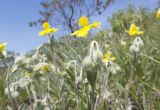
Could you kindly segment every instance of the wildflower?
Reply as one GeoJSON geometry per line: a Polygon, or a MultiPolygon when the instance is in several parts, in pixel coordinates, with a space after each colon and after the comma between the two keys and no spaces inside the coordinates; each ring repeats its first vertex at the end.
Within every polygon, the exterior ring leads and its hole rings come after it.
{"type": "Polygon", "coordinates": [[[114,75],[121,71],[122,70],[120,66],[115,63],[114,63],[107,69],[114,75]]]}
{"type": "Polygon", "coordinates": [[[15,98],[19,96],[19,92],[17,91],[15,91],[11,94],[13,98],[15,98]]]}
{"type": "MultiPolygon", "coordinates": [[[[47,63],[38,63],[38,64],[34,66],[34,71],[40,71],[40,73],[42,73],[52,71],[56,71],[56,70],[55,66],[47,63]]],[[[57,71],[58,71],[58,70],[57,69],[57,71]]]]}
{"type": "Polygon", "coordinates": [[[116,58],[112,56],[112,54],[111,53],[107,53],[106,55],[105,53],[103,60],[102,58],[102,62],[105,62],[103,63],[111,61],[115,61],[116,58]]]}
{"type": "Polygon", "coordinates": [[[94,63],[98,61],[97,60],[102,58],[103,56],[103,55],[99,47],[99,45],[97,41],[92,41],[91,43],[90,50],[90,54],[92,59],[94,63]]]}
{"type": "Polygon", "coordinates": [[[43,72],[47,72],[51,69],[50,68],[48,63],[40,63],[36,65],[35,65],[34,69],[35,71],[39,70],[43,72]]]}
{"type": "Polygon", "coordinates": [[[33,81],[29,76],[25,76],[21,78],[18,82],[20,88],[22,89],[29,85],[29,84],[33,82],[33,81]]]}
{"type": "Polygon", "coordinates": [[[132,45],[131,47],[130,45],[130,52],[133,53],[138,53],[140,51],[138,47],[136,45],[132,45]]]}
{"type": "Polygon", "coordinates": [[[20,66],[24,65],[26,58],[25,56],[18,56],[20,57],[16,57],[15,62],[11,69],[11,71],[13,74],[16,70],[17,71],[20,66]]]}
{"type": "Polygon", "coordinates": [[[5,88],[5,94],[8,95],[9,91],[8,89],[10,89],[10,92],[14,92],[15,91],[13,87],[8,87],[10,88],[5,88]]]}
{"type": "Polygon", "coordinates": [[[160,7],[157,11],[156,16],[159,20],[160,18],[160,7]]]}
{"type": "Polygon", "coordinates": [[[49,33],[54,33],[58,31],[58,29],[54,28],[52,28],[48,22],[44,22],[42,25],[42,26],[44,30],[43,29],[40,33],[39,31],[39,36],[45,36],[51,34],[49,33]]]}
{"type": "Polygon", "coordinates": [[[2,56],[6,57],[7,53],[6,48],[7,43],[6,42],[4,43],[0,43],[0,54],[2,54],[2,56]]]}
{"type": "Polygon", "coordinates": [[[19,82],[19,86],[22,90],[23,89],[26,87],[26,84],[21,82],[20,84],[19,82]]]}
{"type": "Polygon", "coordinates": [[[100,28],[100,22],[95,22],[91,24],[89,24],[88,18],[86,16],[82,16],[79,20],[78,23],[81,27],[81,28],[73,33],[71,33],[71,36],[73,36],[77,35],[79,37],[86,37],[91,29],[94,28],[100,28]]]}
{"type": "Polygon", "coordinates": [[[132,36],[136,35],[140,35],[144,33],[144,31],[140,31],[139,28],[140,27],[138,27],[134,24],[132,23],[129,30],[125,31],[128,32],[129,35],[132,36]]]}
{"type": "Polygon", "coordinates": [[[89,67],[89,66],[93,67],[94,65],[94,64],[90,56],[86,56],[83,60],[82,63],[83,67],[89,67]]]}
{"type": "Polygon", "coordinates": [[[5,89],[5,94],[8,95],[9,91],[9,89],[11,93],[15,92],[15,88],[14,85],[10,85],[8,89],[8,87],[6,88],[5,89]]]}
{"type": "Polygon", "coordinates": [[[88,54],[84,59],[82,63],[82,65],[87,67],[88,66],[93,66],[91,67],[95,66],[95,62],[96,63],[98,59],[101,59],[103,55],[102,54],[101,49],[100,51],[99,45],[97,41],[92,41],[90,45],[89,53],[88,54]]]}
{"type": "Polygon", "coordinates": [[[18,56],[20,57],[16,57],[15,62],[16,64],[20,64],[20,65],[24,63],[26,59],[26,56],[18,56]]]}
{"type": "Polygon", "coordinates": [[[138,53],[143,46],[144,44],[141,38],[140,37],[136,37],[132,45],[131,47],[130,45],[130,52],[133,53],[138,53]]]}
{"type": "Polygon", "coordinates": [[[109,53],[104,54],[104,59],[103,57],[102,61],[106,66],[107,67],[108,67],[108,63],[110,63],[112,66],[113,62],[113,60],[114,62],[116,58],[114,56],[113,57],[111,52],[107,52],[109,53]]]}
{"type": "Polygon", "coordinates": [[[140,37],[136,37],[133,43],[133,45],[137,45],[138,49],[139,48],[143,47],[144,44],[141,38],[140,37]]]}
{"type": "Polygon", "coordinates": [[[89,23],[88,18],[85,16],[83,16],[79,19],[78,24],[82,27],[87,26],[89,23]]]}

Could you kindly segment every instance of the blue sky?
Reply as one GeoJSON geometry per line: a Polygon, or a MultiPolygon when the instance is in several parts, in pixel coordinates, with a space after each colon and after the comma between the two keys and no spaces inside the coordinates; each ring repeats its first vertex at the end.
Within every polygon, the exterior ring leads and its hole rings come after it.
{"type": "MultiPolygon", "coordinates": [[[[0,43],[5,42],[9,43],[7,49],[13,51],[23,54],[26,52],[35,48],[42,43],[47,41],[47,38],[43,37],[39,37],[37,33],[41,30],[40,29],[34,28],[29,27],[28,22],[33,21],[39,18],[40,17],[38,13],[38,12],[41,8],[39,3],[43,0],[0,0],[0,43]]],[[[144,6],[153,9],[157,8],[157,4],[158,0],[116,0],[116,2],[107,9],[101,16],[95,17],[94,16],[94,20],[100,21],[103,25],[104,23],[103,27],[106,27],[107,23],[107,17],[111,15],[111,14],[115,12],[119,9],[123,9],[127,7],[130,4],[137,6],[144,6]]]]}

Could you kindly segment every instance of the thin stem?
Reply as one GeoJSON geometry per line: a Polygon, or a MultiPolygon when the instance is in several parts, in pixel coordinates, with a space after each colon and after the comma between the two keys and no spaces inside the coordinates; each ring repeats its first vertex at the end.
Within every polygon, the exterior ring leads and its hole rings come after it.
{"type": "Polygon", "coordinates": [[[137,57],[136,53],[134,53],[134,57],[133,61],[132,66],[130,77],[128,84],[127,91],[125,97],[125,110],[127,109],[128,102],[130,90],[131,89],[131,85],[134,79],[135,71],[136,57],[137,57]]]}
{"type": "MultiPolygon", "coordinates": [[[[6,80],[7,82],[8,96],[13,110],[15,110],[15,107],[13,102],[14,102],[12,97],[11,94],[11,93],[9,85],[9,76],[10,72],[7,72],[6,80]]],[[[8,65],[6,63],[4,59],[2,59],[4,65],[8,70],[8,65]]]]}
{"type": "Polygon", "coordinates": [[[54,35],[52,36],[49,35],[49,40],[50,40],[49,44],[50,42],[50,47],[52,55],[52,60],[54,63],[54,50],[53,52],[54,48],[54,44],[53,46],[54,42],[55,41],[52,42],[53,39],[54,41],[54,35]]]}
{"type": "Polygon", "coordinates": [[[29,98],[29,102],[31,106],[32,103],[29,90],[27,86],[25,84],[25,87],[27,94],[29,98]]]}
{"type": "Polygon", "coordinates": [[[48,93],[47,94],[49,98],[50,96],[50,92],[49,94],[50,89],[50,85],[49,76],[47,77],[48,81],[47,83],[48,85],[48,93]]]}
{"type": "Polygon", "coordinates": [[[91,110],[94,110],[95,100],[95,92],[94,94],[95,90],[95,87],[92,87],[92,90],[90,95],[91,99],[90,97],[91,101],[91,110]]]}

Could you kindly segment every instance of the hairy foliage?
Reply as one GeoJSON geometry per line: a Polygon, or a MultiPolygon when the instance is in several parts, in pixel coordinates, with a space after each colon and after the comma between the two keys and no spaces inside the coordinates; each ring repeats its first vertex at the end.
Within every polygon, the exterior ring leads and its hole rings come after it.
{"type": "MultiPolygon", "coordinates": [[[[55,42],[53,48],[49,48],[51,43],[46,43],[42,45],[39,49],[38,54],[40,56],[33,60],[33,56],[34,56],[36,52],[32,52],[26,56],[25,62],[20,64],[18,69],[12,73],[10,79],[10,83],[13,83],[24,77],[26,72],[31,72],[32,74],[31,79],[34,81],[26,87],[29,89],[25,90],[19,88],[20,96],[15,99],[17,102],[15,104],[17,108],[21,105],[26,103],[26,99],[30,99],[34,98],[32,90],[36,91],[37,98],[42,99],[49,94],[50,98],[48,104],[51,104],[51,108],[58,110],[105,110],[109,109],[114,110],[119,108],[123,110],[125,107],[125,98],[128,86],[131,85],[130,90],[128,96],[131,101],[135,103],[139,110],[160,110],[160,79],[159,75],[160,71],[160,52],[159,37],[160,21],[155,18],[155,11],[146,9],[144,8],[136,9],[133,7],[129,7],[127,10],[119,11],[111,16],[110,20],[112,28],[105,31],[100,30],[95,36],[82,39],[78,38],[74,39],[71,39],[66,36],[61,37],[58,42],[55,42]],[[83,67],[82,63],[88,54],[89,54],[90,42],[95,40],[99,43],[100,49],[103,53],[107,53],[107,51],[111,51],[116,58],[115,62],[121,69],[114,72],[115,68],[112,66],[107,67],[99,60],[93,65],[83,67]],[[129,51],[129,49],[133,42],[135,38],[128,35],[125,31],[129,26],[133,22],[138,25],[145,33],[141,37],[144,43],[144,46],[139,54],[136,55],[136,60],[134,54],[129,51]],[[40,73],[39,71],[34,71],[33,67],[38,63],[42,63],[40,62],[45,62],[55,67],[55,70],[53,69],[44,73],[40,73]],[[82,71],[82,80],[79,82],[77,82],[76,75],[80,76],[82,71]],[[107,97],[106,94],[107,90],[112,94],[107,97]],[[133,71],[133,77],[132,81],[129,79],[133,71]],[[72,59],[72,65],[68,66],[68,64],[72,59]],[[51,86],[48,89],[48,80],[51,86]],[[88,79],[89,82],[85,83],[85,79],[88,79]],[[77,62],[75,68],[75,61],[77,62]]],[[[41,102],[38,110],[44,109],[41,102]]],[[[4,92],[4,87],[0,89],[4,92]]],[[[6,99],[3,95],[3,100],[6,99]]],[[[0,100],[3,106],[4,103],[0,100]]],[[[2,95],[0,95],[1,100],[2,95]]],[[[0,94],[4,94],[3,92],[0,94]]]]}

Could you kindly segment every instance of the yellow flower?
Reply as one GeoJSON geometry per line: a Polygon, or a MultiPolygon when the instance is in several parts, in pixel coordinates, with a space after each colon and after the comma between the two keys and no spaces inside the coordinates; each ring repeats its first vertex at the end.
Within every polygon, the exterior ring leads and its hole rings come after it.
{"type": "Polygon", "coordinates": [[[44,30],[43,29],[40,33],[39,31],[39,36],[43,36],[51,34],[49,33],[54,33],[58,31],[58,29],[54,28],[51,27],[48,22],[44,22],[42,25],[42,26],[44,30]]]}
{"type": "Polygon", "coordinates": [[[0,59],[2,57],[6,57],[7,56],[7,52],[6,49],[7,43],[0,43],[0,59]]]}
{"type": "Polygon", "coordinates": [[[157,11],[156,16],[159,20],[160,18],[160,7],[157,11]]]}
{"type": "Polygon", "coordinates": [[[89,23],[88,18],[85,16],[83,16],[78,20],[78,24],[82,27],[87,26],[89,23]]]}
{"type": "Polygon", "coordinates": [[[95,22],[89,25],[91,26],[89,27],[94,28],[101,28],[100,23],[101,22],[95,22]]]}
{"type": "Polygon", "coordinates": [[[6,47],[7,43],[1,43],[0,46],[0,52],[2,52],[6,50],[6,47]]]}
{"type": "Polygon", "coordinates": [[[49,71],[49,66],[47,65],[45,65],[41,67],[41,70],[45,72],[49,71]]]}
{"type": "Polygon", "coordinates": [[[105,53],[103,60],[102,58],[102,62],[105,62],[103,63],[110,61],[115,61],[116,58],[114,56],[113,57],[111,53],[107,53],[106,55],[105,53]]]}
{"type": "Polygon", "coordinates": [[[82,28],[77,31],[76,31],[73,33],[71,33],[71,36],[73,36],[77,35],[79,37],[86,37],[87,36],[89,31],[91,28],[88,26],[86,26],[82,28]]]}
{"type": "Polygon", "coordinates": [[[125,32],[129,32],[127,33],[131,36],[137,35],[140,35],[144,33],[144,31],[140,31],[139,29],[140,28],[135,25],[135,24],[131,24],[130,28],[131,29],[125,32]]]}
{"type": "Polygon", "coordinates": [[[91,29],[94,28],[100,28],[100,22],[95,22],[91,24],[89,24],[88,18],[86,16],[82,16],[81,18],[80,16],[78,23],[81,27],[81,28],[73,33],[71,33],[71,36],[73,36],[77,35],[79,37],[86,37],[91,29]]]}
{"type": "Polygon", "coordinates": [[[40,63],[36,65],[35,64],[34,71],[39,71],[39,70],[43,72],[49,72],[50,70],[50,65],[47,63],[40,63]]]}

